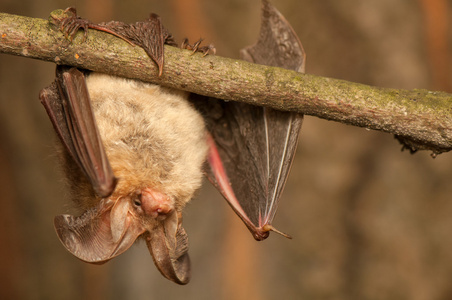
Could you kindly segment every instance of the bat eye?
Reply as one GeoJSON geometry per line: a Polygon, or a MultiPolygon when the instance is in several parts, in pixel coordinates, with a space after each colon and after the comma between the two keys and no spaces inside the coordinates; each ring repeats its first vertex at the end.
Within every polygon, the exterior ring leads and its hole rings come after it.
{"type": "Polygon", "coordinates": [[[136,197],[133,201],[134,206],[139,207],[142,205],[141,200],[142,199],[137,198],[136,197]]]}

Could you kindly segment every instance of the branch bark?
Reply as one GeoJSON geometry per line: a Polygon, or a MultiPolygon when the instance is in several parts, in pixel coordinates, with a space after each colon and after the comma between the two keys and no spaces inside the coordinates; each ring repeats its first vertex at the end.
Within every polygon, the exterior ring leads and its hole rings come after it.
{"type": "MultiPolygon", "coordinates": [[[[165,62],[163,75],[159,78],[157,68],[141,48],[132,46],[124,41],[106,33],[90,30],[85,40],[82,32],[78,33],[71,43],[50,21],[39,19],[0,13],[0,53],[16,55],[69,65],[129,78],[137,79],[220,99],[237,101],[289,111],[294,111],[325,119],[395,134],[400,141],[411,150],[431,150],[435,154],[452,150],[452,94],[417,89],[407,90],[381,88],[335,79],[300,73],[284,69],[253,64],[243,61],[210,55],[206,57],[170,46],[165,46],[165,62]]],[[[55,10],[50,16],[57,17],[63,14],[63,10],[55,10]]]]}

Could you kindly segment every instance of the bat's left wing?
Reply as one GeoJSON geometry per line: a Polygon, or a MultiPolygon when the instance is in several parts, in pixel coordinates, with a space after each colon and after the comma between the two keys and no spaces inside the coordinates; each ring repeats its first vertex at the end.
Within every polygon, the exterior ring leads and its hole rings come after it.
{"type": "MultiPolygon", "coordinates": [[[[298,136],[302,123],[303,115],[295,113],[278,111],[246,104],[211,100],[206,102],[195,105],[203,112],[207,125],[212,137],[209,141],[211,148],[207,173],[208,178],[219,190],[246,225],[256,240],[262,240],[266,238],[271,230],[276,231],[271,225],[277,209],[279,199],[287,178],[297,145],[298,136]]],[[[305,67],[305,53],[300,41],[292,28],[281,14],[268,1],[264,0],[262,7],[263,16],[259,40],[255,45],[245,48],[241,53],[242,57],[248,61],[265,65],[281,67],[303,72],[305,67]]]]}

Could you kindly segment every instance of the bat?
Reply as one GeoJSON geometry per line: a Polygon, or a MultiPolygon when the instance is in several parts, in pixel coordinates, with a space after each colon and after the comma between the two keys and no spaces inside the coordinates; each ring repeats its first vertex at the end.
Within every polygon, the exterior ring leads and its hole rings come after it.
{"type": "MultiPolygon", "coordinates": [[[[126,251],[138,239],[144,239],[156,265],[163,276],[179,284],[187,284],[190,277],[190,262],[188,254],[188,237],[182,226],[182,210],[201,184],[201,179],[204,172],[225,197],[258,241],[267,238],[269,230],[275,230],[271,225],[296,147],[302,116],[243,104],[233,104],[155,85],[58,65],[55,82],[40,92],[40,99],[48,114],[61,143],[61,157],[73,200],[82,212],[80,216],[62,215],[56,217],[54,223],[58,237],[67,250],[81,260],[97,264],[103,263],[126,251]]],[[[263,24],[259,41],[242,52],[245,59],[258,63],[286,67],[302,71],[304,67],[304,51],[290,25],[268,1],[263,1],[263,24]]],[[[158,16],[152,13],[148,21],[131,24],[112,22],[97,25],[76,16],[75,9],[68,9],[69,17],[61,20],[61,28],[71,39],[78,30],[91,28],[106,31],[141,47],[158,66],[161,75],[164,63],[163,50],[165,44],[175,45],[173,38],[163,26],[158,16]]],[[[200,41],[192,45],[184,41],[184,48],[206,54],[214,50],[213,46],[200,47],[200,41]]]]}
{"type": "Polygon", "coordinates": [[[144,239],[157,267],[165,277],[179,284],[188,283],[190,272],[187,235],[182,226],[182,209],[200,186],[203,174],[202,169],[208,150],[206,132],[202,117],[187,101],[188,93],[168,89],[158,86],[97,73],[86,75],[76,68],[58,67],[55,83],[41,92],[40,97],[50,117],[63,146],[63,166],[70,186],[73,200],[82,211],[81,216],[61,215],[56,217],[54,223],[59,238],[67,250],[83,261],[94,263],[103,263],[126,251],[139,237],[144,239]]]}

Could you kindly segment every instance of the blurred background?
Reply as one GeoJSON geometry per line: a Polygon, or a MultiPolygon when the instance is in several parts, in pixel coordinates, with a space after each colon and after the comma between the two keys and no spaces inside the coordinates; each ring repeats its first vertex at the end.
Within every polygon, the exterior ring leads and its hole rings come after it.
{"type": "MultiPolygon", "coordinates": [[[[190,253],[192,261],[192,281],[186,286],[179,286],[163,278],[155,267],[144,243],[137,244],[121,256],[102,266],[88,265],[71,256],[59,242],[53,228],[53,216],[67,212],[71,208],[53,148],[54,134],[45,112],[38,99],[39,90],[54,79],[54,64],[1,54],[0,62],[0,299],[452,299],[452,153],[445,153],[433,159],[428,152],[415,153],[401,152],[401,145],[390,135],[306,116],[294,164],[274,222],[275,227],[294,236],[293,241],[274,234],[264,242],[256,242],[218,193],[207,182],[185,211],[184,224],[190,238],[190,253]]],[[[447,0],[341,0],[272,0],[273,4],[281,11],[297,32],[307,53],[307,73],[337,78],[376,86],[406,89],[421,88],[452,92],[452,3],[447,0]]],[[[76,6],[79,15],[96,22],[115,20],[133,22],[147,18],[150,12],[158,13],[178,41],[185,37],[195,40],[202,37],[216,45],[218,55],[238,58],[239,49],[256,42],[260,24],[260,0],[222,0],[150,0],[118,1],[1,0],[0,12],[46,19],[53,9],[76,6]]]]}

